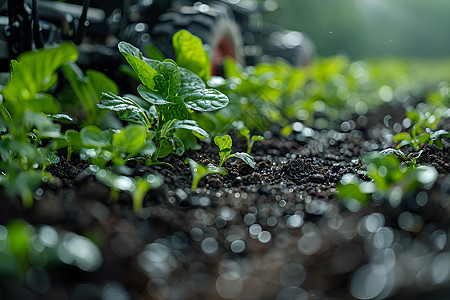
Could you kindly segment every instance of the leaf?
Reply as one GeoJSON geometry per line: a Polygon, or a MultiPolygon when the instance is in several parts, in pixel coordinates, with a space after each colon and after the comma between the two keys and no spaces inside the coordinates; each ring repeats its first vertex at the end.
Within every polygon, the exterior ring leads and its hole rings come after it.
{"type": "Polygon", "coordinates": [[[55,114],[60,112],[60,108],[59,104],[56,100],[51,94],[43,93],[38,93],[35,95],[35,99],[36,100],[31,103],[30,102],[29,108],[34,111],[55,114]]]}
{"type": "Polygon", "coordinates": [[[238,158],[242,160],[246,163],[251,167],[254,168],[256,163],[253,157],[250,155],[246,153],[240,152],[236,152],[238,153],[234,153],[231,155],[229,155],[229,158],[234,157],[238,158]]]}
{"type": "Polygon", "coordinates": [[[232,141],[231,137],[229,135],[226,135],[222,136],[216,136],[214,139],[215,144],[219,147],[219,153],[221,160],[221,165],[231,153],[232,141]]]}
{"type": "Polygon", "coordinates": [[[403,140],[407,140],[411,139],[411,138],[410,134],[409,134],[405,132],[401,132],[403,133],[399,133],[394,136],[394,142],[402,141],[403,140]]]}
{"type": "Polygon", "coordinates": [[[155,89],[165,97],[171,96],[175,96],[180,88],[181,84],[181,76],[177,68],[177,64],[173,61],[169,59],[167,59],[162,62],[158,64],[155,68],[159,75],[154,78],[155,84],[155,89]]]}
{"type": "Polygon", "coordinates": [[[119,50],[136,73],[139,78],[143,84],[147,86],[148,88],[153,89],[155,86],[154,77],[158,76],[158,72],[149,65],[148,60],[147,62],[143,60],[142,52],[139,51],[139,49],[128,43],[124,42],[120,42],[118,45],[119,50]]]}
{"type": "Polygon", "coordinates": [[[174,129],[186,129],[196,133],[204,138],[210,137],[206,131],[199,127],[197,122],[193,120],[185,120],[179,121],[181,120],[176,120],[169,126],[171,127],[167,129],[167,132],[174,129]]]}
{"type": "Polygon", "coordinates": [[[165,122],[175,119],[179,119],[183,120],[187,118],[188,116],[188,111],[185,104],[180,97],[176,96],[168,98],[170,104],[162,106],[160,109],[163,116],[164,123],[165,122]]]}
{"type": "Polygon", "coordinates": [[[164,97],[160,94],[154,92],[144,85],[142,85],[142,84],[138,86],[137,90],[140,96],[145,100],[152,104],[157,105],[163,105],[171,103],[167,101],[165,97],[164,97]]]}
{"type": "Polygon", "coordinates": [[[180,90],[177,95],[183,98],[187,95],[198,90],[206,89],[206,86],[202,79],[197,75],[189,70],[181,67],[178,67],[178,71],[180,72],[181,78],[181,85],[180,90]]]}
{"type": "Polygon", "coordinates": [[[37,147],[37,151],[42,157],[46,162],[46,164],[56,164],[60,162],[60,158],[54,153],[46,148],[39,147],[38,149],[37,147]]]}
{"type": "Polygon", "coordinates": [[[144,48],[145,52],[146,52],[148,57],[155,60],[162,61],[166,58],[165,57],[156,47],[149,45],[145,45],[144,48]]]}
{"type": "Polygon", "coordinates": [[[174,136],[167,138],[172,142],[173,146],[173,150],[174,150],[176,155],[180,156],[184,154],[185,150],[185,147],[183,142],[178,138],[174,136]]]}
{"type": "Polygon", "coordinates": [[[252,136],[251,139],[253,141],[263,141],[266,139],[262,136],[258,135],[256,136],[252,136]]]}
{"type": "Polygon", "coordinates": [[[123,153],[127,153],[134,154],[138,153],[146,144],[146,131],[144,127],[132,125],[129,125],[117,133],[114,133],[112,140],[114,145],[117,149],[123,153]]]}
{"type": "Polygon", "coordinates": [[[133,202],[133,211],[137,213],[140,211],[143,205],[143,201],[145,196],[149,190],[159,188],[164,182],[164,177],[159,174],[150,174],[145,177],[138,176],[134,178],[135,188],[131,193],[133,202]]]}
{"type": "Polygon", "coordinates": [[[13,72],[11,80],[7,83],[3,93],[4,97],[9,101],[28,100],[33,99],[38,92],[43,92],[49,90],[49,83],[55,81],[55,76],[51,77],[57,69],[67,62],[76,60],[78,56],[77,49],[73,44],[65,43],[56,48],[50,49],[41,49],[36,52],[28,52],[21,54],[18,58],[19,64],[13,63],[13,72]]]}
{"type": "Polygon", "coordinates": [[[192,191],[195,191],[201,178],[209,174],[222,174],[224,175],[228,174],[226,170],[225,169],[221,167],[217,167],[211,164],[208,164],[208,166],[204,166],[204,165],[193,160],[189,158],[186,158],[184,162],[186,163],[184,164],[189,164],[189,168],[193,177],[192,183],[191,187],[192,191]]]}
{"type": "Polygon", "coordinates": [[[80,132],[81,141],[83,145],[89,147],[102,148],[107,146],[110,145],[110,141],[107,139],[105,134],[102,130],[95,126],[91,125],[83,128],[80,132]]]}
{"type": "Polygon", "coordinates": [[[74,122],[73,118],[66,114],[48,114],[47,117],[53,120],[58,121],[74,122]]]}
{"type": "Polygon", "coordinates": [[[246,127],[242,127],[239,131],[240,134],[246,138],[248,138],[250,134],[250,130],[246,127]]]}
{"type": "Polygon", "coordinates": [[[224,107],[228,105],[229,101],[228,97],[224,94],[216,90],[212,89],[204,89],[202,90],[198,90],[192,93],[186,95],[183,99],[187,107],[197,111],[213,111],[224,107]]]}
{"type": "Polygon", "coordinates": [[[207,81],[210,76],[211,72],[211,68],[210,61],[208,55],[203,48],[202,40],[185,30],[181,30],[173,35],[172,41],[173,47],[176,55],[177,63],[181,66],[191,70],[205,81],[207,81]]]}
{"type": "Polygon", "coordinates": [[[134,101],[130,98],[117,96],[111,93],[102,93],[102,99],[97,105],[98,107],[103,108],[109,109],[117,112],[120,119],[130,122],[145,126],[147,128],[151,128],[151,123],[146,112],[134,101]]]}

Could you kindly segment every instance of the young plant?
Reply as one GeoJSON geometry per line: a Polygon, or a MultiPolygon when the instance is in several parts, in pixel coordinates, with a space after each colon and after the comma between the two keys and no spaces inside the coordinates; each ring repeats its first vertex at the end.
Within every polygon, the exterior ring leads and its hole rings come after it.
{"type": "Polygon", "coordinates": [[[372,194],[376,193],[378,198],[386,198],[393,207],[398,206],[406,193],[413,191],[419,186],[429,187],[434,183],[437,178],[437,172],[432,166],[411,164],[413,163],[402,163],[401,159],[410,159],[410,157],[405,155],[397,150],[391,149],[387,151],[367,153],[363,158],[363,162],[367,165],[367,175],[373,181],[362,181],[353,174],[345,174],[337,188],[337,197],[342,200],[356,203],[356,201],[362,204],[367,204],[372,194]]]}
{"type": "Polygon", "coordinates": [[[445,130],[441,130],[433,131],[429,128],[422,128],[419,124],[415,124],[411,129],[411,133],[402,132],[394,136],[394,141],[399,143],[396,148],[398,149],[404,146],[411,146],[418,150],[427,144],[431,145],[435,145],[439,148],[443,148],[442,139],[445,138],[450,138],[450,133],[445,130]]]}
{"type": "Polygon", "coordinates": [[[246,153],[240,152],[238,152],[231,154],[232,140],[232,139],[229,135],[225,135],[223,136],[216,136],[214,139],[215,144],[219,147],[219,151],[220,159],[219,167],[221,167],[225,162],[227,160],[230,158],[234,157],[238,158],[242,160],[246,163],[253,168],[255,167],[255,161],[253,157],[246,153]]]}
{"type": "Polygon", "coordinates": [[[120,119],[144,126],[147,131],[147,137],[156,144],[156,152],[148,158],[147,164],[158,164],[158,158],[164,157],[171,153],[182,155],[185,150],[183,142],[172,133],[177,129],[186,129],[192,131],[198,138],[208,138],[208,133],[198,126],[196,121],[188,119],[190,110],[202,112],[213,111],[226,106],[229,101],[227,96],[214,89],[207,89],[205,84],[200,77],[185,68],[179,67],[175,61],[168,59],[161,62],[147,58],[135,47],[125,42],[119,43],[119,49],[138,76],[142,84],[138,86],[137,91],[147,105],[141,105],[130,97],[121,97],[111,93],[103,93],[102,100],[98,103],[99,107],[116,111],[120,119]]]}
{"type": "Polygon", "coordinates": [[[193,160],[189,158],[185,158],[185,163],[188,164],[193,177],[192,183],[191,187],[192,191],[195,191],[201,178],[209,174],[222,174],[224,175],[228,174],[226,170],[224,168],[215,166],[213,164],[209,164],[206,166],[193,160]]]}
{"type": "Polygon", "coordinates": [[[133,211],[137,213],[142,209],[143,201],[145,196],[149,190],[158,188],[163,184],[164,180],[162,176],[158,174],[150,174],[145,177],[136,176],[135,178],[131,177],[117,174],[107,169],[101,169],[96,172],[96,179],[111,188],[111,198],[116,201],[118,197],[118,192],[125,192],[130,194],[132,198],[133,211]]]}
{"type": "Polygon", "coordinates": [[[60,125],[53,122],[52,118],[61,118],[59,104],[53,96],[46,92],[55,85],[58,79],[56,70],[66,63],[77,59],[78,54],[75,46],[71,44],[63,44],[57,48],[41,50],[25,53],[19,56],[17,61],[13,60],[11,64],[11,78],[3,89],[0,101],[0,129],[1,133],[0,142],[0,185],[4,185],[6,193],[13,196],[18,195],[22,198],[24,205],[28,207],[32,205],[34,191],[39,185],[44,174],[39,168],[51,162],[52,156],[45,157],[50,153],[44,150],[37,150],[43,139],[57,138],[62,136],[60,130],[60,125]]]}
{"type": "Polygon", "coordinates": [[[264,139],[264,137],[259,135],[251,136],[250,131],[247,127],[243,126],[239,131],[240,134],[246,138],[247,142],[247,154],[250,154],[253,146],[256,141],[263,141],[264,139]]]}
{"type": "Polygon", "coordinates": [[[394,141],[399,143],[397,146],[398,149],[404,146],[411,146],[418,150],[427,144],[431,145],[435,145],[439,148],[443,148],[442,139],[450,137],[450,133],[445,130],[440,130],[434,131],[443,116],[439,109],[435,109],[433,113],[429,112],[434,109],[428,105],[420,106],[416,109],[409,108],[406,112],[406,117],[414,124],[411,129],[411,133],[405,132],[401,132],[394,137],[394,141]]]}

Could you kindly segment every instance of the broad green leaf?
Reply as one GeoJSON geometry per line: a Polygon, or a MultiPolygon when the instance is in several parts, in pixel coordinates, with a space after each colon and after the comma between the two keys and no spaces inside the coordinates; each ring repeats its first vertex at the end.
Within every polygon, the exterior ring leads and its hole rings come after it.
{"type": "Polygon", "coordinates": [[[169,59],[167,59],[157,65],[155,69],[159,75],[154,77],[155,85],[155,89],[165,97],[171,96],[175,96],[180,88],[181,84],[181,76],[178,70],[175,62],[169,59]]]}
{"type": "Polygon", "coordinates": [[[137,90],[140,96],[145,100],[152,104],[157,105],[163,105],[171,103],[167,101],[166,98],[162,96],[162,95],[151,90],[147,87],[146,86],[142,84],[138,86],[137,90]]]}
{"type": "Polygon", "coordinates": [[[113,145],[118,148],[118,150],[124,153],[137,154],[146,144],[146,131],[144,127],[138,126],[127,126],[119,132],[113,135],[113,145]]]}
{"type": "Polygon", "coordinates": [[[74,121],[73,118],[66,114],[48,114],[47,117],[53,120],[58,121],[72,122],[74,121]]]}
{"type": "Polygon", "coordinates": [[[35,96],[35,100],[27,106],[31,109],[31,110],[39,112],[43,112],[52,114],[56,114],[60,112],[60,108],[59,104],[55,98],[50,94],[44,93],[37,93],[35,96]]]}
{"type": "Polygon", "coordinates": [[[31,169],[29,170],[23,171],[19,173],[15,180],[10,181],[8,186],[5,187],[5,191],[10,195],[20,195],[24,206],[27,207],[31,207],[33,203],[34,193],[37,187],[41,184],[42,180],[42,171],[38,170],[31,169]]]}
{"type": "Polygon", "coordinates": [[[215,144],[219,147],[219,154],[222,162],[230,155],[231,151],[232,144],[232,140],[230,136],[229,135],[225,135],[223,136],[216,136],[214,139],[215,144]]]}
{"type": "Polygon", "coordinates": [[[104,132],[99,128],[95,126],[90,125],[83,128],[80,132],[80,134],[81,140],[84,146],[100,148],[105,147],[110,145],[110,142],[107,138],[104,132]]]}
{"type": "Polygon", "coordinates": [[[139,151],[139,153],[143,155],[150,156],[156,153],[156,147],[155,143],[151,140],[147,140],[145,145],[139,151]]]}
{"type": "Polygon", "coordinates": [[[176,96],[166,99],[171,103],[160,107],[164,122],[166,122],[170,120],[177,119],[183,120],[187,118],[188,116],[188,111],[185,104],[180,97],[176,96]]]}
{"type": "Polygon", "coordinates": [[[19,64],[14,64],[12,78],[6,85],[3,94],[8,101],[29,100],[34,99],[36,93],[48,90],[50,83],[55,81],[54,72],[60,67],[67,62],[76,60],[78,56],[76,47],[72,44],[67,43],[59,46],[60,47],[49,49],[41,49],[36,52],[26,52],[18,57],[19,64]]]}
{"type": "Polygon", "coordinates": [[[185,120],[179,121],[181,120],[177,120],[172,123],[170,127],[167,131],[169,131],[175,129],[186,129],[192,131],[196,133],[202,137],[205,138],[209,137],[208,133],[206,131],[199,127],[197,122],[193,120],[185,120]]]}
{"type": "Polygon", "coordinates": [[[42,157],[46,162],[46,164],[55,164],[60,162],[60,158],[53,152],[49,150],[46,148],[39,147],[37,150],[42,157]]]}
{"type": "Polygon", "coordinates": [[[213,111],[225,107],[229,102],[228,97],[224,94],[216,90],[212,89],[203,89],[186,95],[183,99],[187,107],[197,111],[213,111]]]}
{"type": "Polygon", "coordinates": [[[119,117],[123,120],[145,126],[147,128],[151,128],[151,123],[147,114],[136,102],[131,99],[126,97],[122,97],[115,95],[111,93],[102,93],[102,99],[97,105],[98,107],[103,108],[109,109],[117,112],[119,117]]]}
{"type": "Polygon", "coordinates": [[[103,91],[104,92],[110,92],[114,94],[118,94],[119,93],[119,89],[116,83],[108,77],[108,76],[101,72],[93,70],[86,70],[86,76],[93,92],[95,92],[96,102],[100,97],[103,91]]]}
{"type": "Polygon", "coordinates": [[[178,67],[178,71],[180,72],[181,78],[181,85],[180,90],[177,95],[183,98],[187,95],[196,91],[206,89],[206,86],[202,79],[197,75],[189,70],[181,67],[178,67]]]}
{"type": "Polygon", "coordinates": [[[69,63],[62,66],[62,71],[65,77],[69,82],[69,83],[82,105],[89,119],[89,117],[96,108],[95,105],[99,98],[95,98],[95,94],[92,94],[89,88],[88,80],[78,65],[74,63],[69,63]]]}
{"type": "Polygon", "coordinates": [[[151,59],[159,61],[163,61],[165,58],[165,57],[156,47],[149,45],[147,45],[143,47],[149,59],[151,59]]]}
{"type": "Polygon", "coordinates": [[[179,156],[183,155],[185,151],[185,147],[183,142],[178,138],[174,136],[167,138],[172,141],[173,145],[174,152],[179,156]]]}
{"type": "Polygon", "coordinates": [[[191,70],[199,76],[206,82],[210,76],[211,72],[211,68],[210,61],[208,55],[204,49],[201,39],[193,35],[185,30],[179,30],[173,37],[172,41],[174,50],[176,55],[177,63],[181,66],[191,70]]]}
{"type": "Polygon", "coordinates": [[[35,127],[38,131],[37,134],[39,138],[56,138],[61,137],[61,131],[60,133],[61,126],[55,123],[44,114],[27,110],[24,113],[24,119],[31,127],[35,127]]]}
{"type": "Polygon", "coordinates": [[[124,42],[120,42],[118,46],[119,50],[136,73],[139,78],[143,84],[147,86],[148,88],[153,89],[155,86],[154,77],[158,76],[158,72],[154,69],[146,62],[143,59],[142,53],[135,47],[128,43],[124,42]]]}
{"type": "Polygon", "coordinates": [[[236,152],[238,153],[234,153],[230,155],[229,154],[229,158],[234,157],[238,158],[242,160],[246,163],[253,168],[254,168],[256,163],[253,157],[250,155],[246,153],[240,152],[236,152]]]}
{"type": "Polygon", "coordinates": [[[396,142],[404,140],[411,139],[411,138],[410,134],[409,134],[405,132],[401,132],[403,133],[399,133],[394,136],[394,141],[396,142]]]}

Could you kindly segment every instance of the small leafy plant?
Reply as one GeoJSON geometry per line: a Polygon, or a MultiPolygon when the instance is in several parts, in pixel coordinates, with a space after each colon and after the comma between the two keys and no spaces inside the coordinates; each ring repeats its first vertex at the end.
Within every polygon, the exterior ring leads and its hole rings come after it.
{"type": "Polygon", "coordinates": [[[207,175],[212,174],[221,174],[225,175],[228,174],[226,170],[222,167],[218,167],[213,165],[214,164],[209,164],[206,166],[193,160],[189,158],[185,158],[185,163],[188,164],[193,177],[191,188],[193,192],[194,191],[196,190],[200,179],[207,175]]]}
{"type": "Polygon", "coordinates": [[[401,159],[413,160],[415,159],[405,155],[400,151],[392,149],[386,149],[389,151],[375,152],[369,153],[363,157],[363,161],[367,166],[367,175],[373,181],[361,181],[355,174],[345,174],[337,188],[338,193],[337,197],[342,200],[353,204],[358,203],[367,205],[372,195],[378,199],[387,199],[392,207],[397,207],[406,194],[414,190],[419,186],[429,187],[434,183],[437,178],[437,172],[433,167],[426,165],[417,165],[414,163],[402,162],[401,159]]]}
{"type": "Polygon", "coordinates": [[[56,48],[24,53],[16,60],[11,61],[11,78],[2,91],[2,96],[0,100],[0,185],[5,186],[5,192],[11,196],[20,195],[24,205],[28,207],[32,205],[34,191],[44,178],[50,177],[39,167],[44,167],[54,161],[55,157],[43,145],[43,140],[61,137],[61,126],[53,121],[53,119],[70,119],[68,115],[60,114],[59,102],[48,92],[56,83],[58,79],[56,70],[66,63],[77,59],[78,55],[75,45],[70,44],[64,44],[56,48]]]}
{"type": "Polygon", "coordinates": [[[148,158],[147,164],[158,164],[157,160],[171,153],[182,155],[185,150],[183,142],[172,133],[178,129],[186,129],[193,132],[198,138],[208,138],[208,133],[197,125],[196,121],[188,119],[190,111],[197,111],[201,112],[212,111],[225,107],[229,101],[227,96],[216,90],[207,88],[202,79],[194,73],[185,68],[179,67],[175,61],[168,59],[161,62],[147,58],[137,48],[126,42],[120,42],[119,49],[139,78],[142,84],[138,86],[137,90],[142,99],[133,99],[129,97],[123,97],[110,93],[102,93],[102,100],[98,103],[99,107],[116,111],[120,119],[144,126],[147,131],[147,138],[153,141],[156,146],[156,152],[148,158]]]}
{"type": "Polygon", "coordinates": [[[250,154],[253,146],[256,141],[263,141],[265,137],[258,135],[251,136],[250,131],[248,128],[244,126],[239,131],[240,134],[246,138],[247,142],[247,154],[250,154]]]}
{"type": "Polygon", "coordinates": [[[442,117],[442,116],[437,109],[435,113],[429,113],[429,107],[426,106],[421,109],[407,109],[406,115],[409,120],[414,123],[410,133],[406,132],[398,133],[394,138],[394,142],[399,142],[396,148],[398,149],[404,146],[411,146],[418,150],[427,144],[431,145],[435,145],[439,148],[443,148],[442,139],[450,137],[450,133],[445,130],[439,130],[435,131],[438,123],[442,117]]]}
{"type": "Polygon", "coordinates": [[[219,147],[219,151],[220,159],[219,167],[222,167],[226,160],[230,158],[234,157],[238,158],[242,160],[246,163],[253,168],[254,168],[256,163],[255,162],[254,158],[250,155],[248,153],[238,152],[231,154],[232,140],[232,139],[229,135],[225,135],[223,136],[216,136],[214,139],[215,144],[219,147]]]}

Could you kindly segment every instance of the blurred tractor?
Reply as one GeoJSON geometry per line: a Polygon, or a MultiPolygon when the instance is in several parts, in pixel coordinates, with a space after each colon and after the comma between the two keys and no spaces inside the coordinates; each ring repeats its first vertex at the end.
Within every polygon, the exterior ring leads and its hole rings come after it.
{"type": "Polygon", "coordinates": [[[263,13],[278,8],[274,0],[259,1],[253,0],[223,0],[199,2],[184,0],[101,0],[92,1],[92,8],[89,0],[68,1],[4,0],[0,2],[0,71],[8,71],[10,59],[25,51],[57,44],[65,40],[70,40],[79,45],[80,54],[79,65],[110,72],[113,67],[118,67],[122,60],[116,47],[118,42],[122,40],[128,41],[141,49],[145,46],[154,46],[166,57],[175,58],[171,43],[172,35],[182,28],[201,38],[210,56],[213,74],[223,75],[222,62],[225,57],[230,56],[243,65],[250,65],[282,58],[295,66],[306,65],[314,53],[312,42],[302,33],[266,25],[263,21],[263,13]]]}

